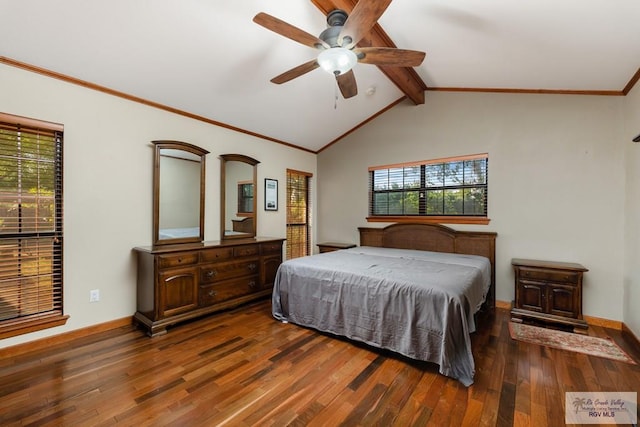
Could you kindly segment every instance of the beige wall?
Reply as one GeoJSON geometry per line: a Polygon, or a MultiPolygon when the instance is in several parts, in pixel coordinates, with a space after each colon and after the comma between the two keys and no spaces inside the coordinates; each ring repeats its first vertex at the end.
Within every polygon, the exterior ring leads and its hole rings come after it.
{"type": "Polygon", "coordinates": [[[624,154],[629,141],[622,137],[624,97],[427,92],[425,105],[401,104],[318,155],[319,198],[318,203],[319,226],[318,239],[358,242],[357,226],[384,226],[377,223],[367,224],[367,166],[488,152],[489,156],[489,200],[488,211],[491,221],[489,226],[452,226],[457,229],[497,231],[497,299],[510,302],[514,296],[513,274],[510,261],[513,257],[555,260],[581,263],[589,269],[584,282],[584,311],[586,315],[616,320],[623,320],[623,265],[625,188],[624,154]]]}
{"type": "Polygon", "coordinates": [[[212,152],[207,157],[205,239],[219,239],[219,154],[241,153],[262,161],[258,167],[258,235],[286,236],[284,204],[287,167],[313,173],[313,216],[320,227],[314,240],[358,241],[357,226],[384,226],[367,223],[367,166],[484,152],[489,152],[489,215],[492,222],[487,226],[453,226],[458,229],[498,231],[497,260],[497,298],[508,302],[513,296],[512,256],[581,262],[590,270],[585,277],[584,311],[587,315],[624,321],[640,336],[640,262],[640,145],[629,141],[640,132],[640,89],[636,88],[628,97],[451,93],[427,92],[425,106],[399,105],[317,156],[311,154],[207,124],[0,64],[0,111],[65,124],[65,312],[71,316],[68,325],[0,341],[0,348],[132,315],[135,310],[135,260],[130,248],[151,243],[152,139],[176,139],[198,145],[212,152]],[[279,211],[263,211],[263,182],[266,177],[279,180],[279,211]],[[101,289],[101,302],[88,303],[90,289],[101,289]]]}
{"type": "Polygon", "coordinates": [[[220,154],[237,153],[248,155],[261,161],[258,167],[258,234],[267,236],[286,237],[285,209],[281,207],[277,212],[264,212],[262,199],[264,177],[280,181],[279,200],[285,200],[286,168],[316,173],[316,156],[312,154],[197,121],[4,65],[0,65],[0,111],[64,124],[64,212],[65,216],[64,277],[65,313],[71,315],[67,325],[0,341],[0,348],[133,315],[136,304],[136,269],[131,247],[150,245],[152,237],[152,176],[153,154],[152,140],[173,139],[192,143],[210,151],[207,157],[205,239],[213,240],[219,239],[220,217],[219,190],[220,154]],[[100,289],[101,302],[89,304],[89,291],[93,289],[100,289]]]}
{"type": "Polygon", "coordinates": [[[640,337],[640,210],[640,143],[635,143],[630,140],[640,133],[640,85],[636,85],[635,89],[625,98],[625,131],[623,137],[623,141],[625,148],[627,191],[626,195],[625,226],[624,232],[625,237],[624,299],[624,322],[634,333],[636,337],[640,337]]]}

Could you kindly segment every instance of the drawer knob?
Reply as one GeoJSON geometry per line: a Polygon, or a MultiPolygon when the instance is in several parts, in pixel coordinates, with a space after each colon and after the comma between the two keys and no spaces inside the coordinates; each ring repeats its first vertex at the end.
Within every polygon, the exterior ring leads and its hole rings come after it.
{"type": "Polygon", "coordinates": [[[255,284],[257,283],[253,280],[248,283],[249,288],[253,289],[254,288],[255,288],[257,284],[255,284]]]}
{"type": "Polygon", "coordinates": [[[206,274],[208,278],[212,278],[216,276],[217,275],[217,271],[215,270],[208,270],[206,274]]]}
{"type": "Polygon", "coordinates": [[[210,297],[214,297],[216,296],[217,292],[213,290],[209,290],[208,292],[208,296],[210,297]]]}
{"type": "Polygon", "coordinates": [[[258,266],[254,263],[252,263],[248,265],[248,269],[251,271],[254,271],[257,267],[258,266]]]}

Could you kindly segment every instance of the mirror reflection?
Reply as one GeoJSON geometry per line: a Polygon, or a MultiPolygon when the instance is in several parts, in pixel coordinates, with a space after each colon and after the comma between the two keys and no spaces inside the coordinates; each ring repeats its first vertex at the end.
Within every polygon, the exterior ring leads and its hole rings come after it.
{"type": "Polygon", "coordinates": [[[204,233],[203,209],[204,180],[205,162],[204,157],[207,151],[193,145],[176,141],[154,141],[156,148],[154,175],[154,244],[168,244],[192,242],[202,242],[204,233]]]}
{"type": "Polygon", "coordinates": [[[254,237],[256,233],[256,166],[259,161],[243,155],[232,154],[230,155],[222,155],[221,180],[223,197],[222,204],[222,213],[221,217],[222,227],[221,234],[223,239],[254,237]]]}

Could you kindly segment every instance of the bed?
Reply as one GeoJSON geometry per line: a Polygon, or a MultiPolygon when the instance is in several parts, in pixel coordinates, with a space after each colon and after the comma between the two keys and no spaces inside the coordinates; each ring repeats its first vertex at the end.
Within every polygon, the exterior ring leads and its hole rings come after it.
{"type": "Polygon", "coordinates": [[[476,329],[476,313],[481,310],[491,311],[495,306],[495,247],[496,233],[457,231],[441,225],[429,224],[396,224],[381,228],[359,228],[361,242],[359,247],[288,260],[281,264],[276,276],[272,298],[272,313],[276,319],[340,336],[392,351],[414,359],[437,363],[441,374],[457,379],[466,386],[472,385],[475,371],[470,335],[476,329]]]}

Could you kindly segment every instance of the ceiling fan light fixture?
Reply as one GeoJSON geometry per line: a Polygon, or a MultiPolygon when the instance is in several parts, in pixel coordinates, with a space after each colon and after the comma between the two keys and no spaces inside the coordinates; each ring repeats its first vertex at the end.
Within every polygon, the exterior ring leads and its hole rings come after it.
{"type": "Polygon", "coordinates": [[[327,49],[321,52],[318,56],[317,61],[321,68],[333,75],[340,75],[346,73],[354,67],[358,60],[357,55],[351,50],[340,47],[332,47],[334,48],[327,49]]]}

